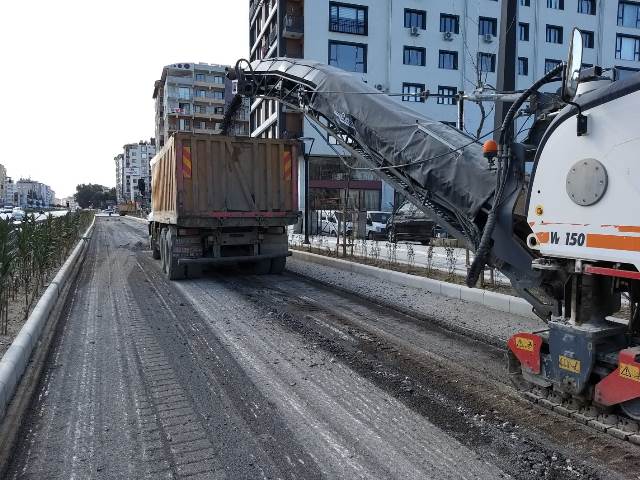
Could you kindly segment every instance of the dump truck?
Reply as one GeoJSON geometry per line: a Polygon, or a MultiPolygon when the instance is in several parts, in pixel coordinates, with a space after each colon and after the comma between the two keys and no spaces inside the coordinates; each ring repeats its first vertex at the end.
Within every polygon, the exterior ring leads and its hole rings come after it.
{"type": "Polygon", "coordinates": [[[161,260],[163,271],[171,281],[199,275],[203,266],[233,263],[248,263],[256,274],[281,273],[285,267],[288,250],[287,226],[297,223],[299,217],[297,183],[297,142],[291,141],[182,133],[175,133],[151,162],[152,176],[152,211],[148,218],[149,236],[153,258],[161,260]]]}
{"type": "Polygon", "coordinates": [[[132,214],[136,213],[137,209],[137,207],[135,203],[130,201],[129,202],[125,202],[118,204],[117,208],[119,215],[124,216],[128,214],[132,214]]]}

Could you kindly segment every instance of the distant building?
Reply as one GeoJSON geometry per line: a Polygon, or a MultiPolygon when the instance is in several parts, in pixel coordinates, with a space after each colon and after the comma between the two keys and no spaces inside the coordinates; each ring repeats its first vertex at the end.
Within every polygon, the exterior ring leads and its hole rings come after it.
{"type": "Polygon", "coordinates": [[[151,138],[149,142],[143,141],[136,143],[127,144],[123,146],[123,153],[119,154],[114,158],[116,169],[116,194],[118,203],[129,202],[127,201],[137,202],[144,206],[149,204],[150,200],[150,185],[151,181],[150,160],[155,156],[156,150],[155,139],[151,138]],[[139,181],[141,178],[144,182],[144,193],[140,192],[139,187],[139,181]]]}
{"type": "Polygon", "coordinates": [[[7,180],[6,169],[3,165],[0,164],[0,197],[1,198],[3,203],[6,196],[6,184],[7,180]]]}
{"type": "MultiPolygon", "coordinates": [[[[194,133],[215,134],[220,133],[220,126],[231,99],[231,82],[227,79],[225,66],[200,63],[179,63],[165,66],[162,71],[161,78],[155,82],[153,96],[155,103],[155,128],[158,150],[162,148],[171,134],[177,131],[194,133]]],[[[236,116],[236,122],[230,134],[240,136],[249,134],[249,102],[245,100],[243,106],[236,116]]]]}
{"type": "Polygon", "coordinates": [[[14,205],[14,206],[18,204],[17,191],[16,185],[13,181],[11,177],[6,177],[4,189],[5,194],[3,200],[5,205],[14,205]]]}
{"type": "Polygon", "coordinates": [[[124,185],[123,173],[124,163],[124,154],[119,154],[114,157],[115,166],[116,182],[116,191],[117,203],[124,203],[125,195],[123,187],[124,185]]]}
{"type": "Polygon", "coordinates": [[[55,192],[47,185],[35,180],[27,179],[20,179],[15,183],[16,193],[13,198],[18,198],[14,205],[23,208],[47,208],[53,205],[55,196],[55,192]]]}

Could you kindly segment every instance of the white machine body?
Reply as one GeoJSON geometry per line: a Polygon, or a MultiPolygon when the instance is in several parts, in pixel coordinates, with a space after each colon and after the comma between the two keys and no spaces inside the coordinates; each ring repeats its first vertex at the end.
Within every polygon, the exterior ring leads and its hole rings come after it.
{"type": "Polygon", "coordinates": [[[559,123],[542,146],[532,179],[527,217],[533,233],[528,237],[528,247],[541,251],[542,256],[633,264],[640,271],[640,205],[637,200],[640,196],[640,91],[629,94],[587,109],[583,112],[588,118],[587,135],[576,136],[576,115],[572,116],[559,123]]]}

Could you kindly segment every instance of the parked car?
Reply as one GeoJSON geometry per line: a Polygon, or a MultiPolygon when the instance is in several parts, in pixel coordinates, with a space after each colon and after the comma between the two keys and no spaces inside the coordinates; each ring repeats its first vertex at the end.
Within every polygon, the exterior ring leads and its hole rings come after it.
{"type": "Polygon", "coordinates": [[[2,209],[2,213],[8,213],[8,214],[12,213],[13,209],[14,209],[13,205],[5,205],[2,209]]]}
{"type": "MultiPolygon", "coordinates": [[[[343,212],[337,211],[320,211],[320,222],[319,220],[320,235],[324,235],[336,237],[338,236],[339,221],[340,219],[340,235],[344,231],[345,223],[342,221],[343,217],[343,212]]],[[[346,230],[347,235],[351,235],[353,231],[353,223],[349,220],[346,224],[346,230]]]]}
{"type": "Polygon", "coordinates": [[[14,221],[22,221],[24,218],[26,214],[25,214],[24,210],[21,209],[16,207],[12,210],[11,215],[14,221]]]}
{"type": "Polygon", "coordinates": [[[419,242],[424,245],[428,245],[434,234],[435,223],[427,217],[425,213],[420,210],[412,204],[407,202],[400,207],[394,214],[390,216],[387,225],[388,240],[394,243],[400,241],[412,241],[419,242]]]}
{"type": "Polygon", "coordinates": [[[377,211],[366,211],[366,238],[372,240],[372,239],[387,238],[387,223],[392,214],[391,212],[377,211]]]}

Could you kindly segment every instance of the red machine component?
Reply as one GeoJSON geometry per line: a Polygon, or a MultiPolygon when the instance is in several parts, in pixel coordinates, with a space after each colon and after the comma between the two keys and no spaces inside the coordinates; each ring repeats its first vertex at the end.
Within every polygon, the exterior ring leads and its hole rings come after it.
{"type": "Polygon", "coordinates": [[[508,347],[520,362],[524,366],[532,373],[537,374],[541,373],[541,362],[540,353],[543,342],[543,338],[538,335],[531,333],[519,333],[512,336],[508,341],[508,347]]]}
{"type": "Polygon", "coordinates": [[[622,278],[633,279],[640,280],[640,272],[636,272],[627,270],[623,270],[615,268],[611,268],[599,267],[591,265],[586,265],[583,271],[588,274],[592,274],[608,276],[622,278]]]}
{"type": "Polygon", "coordinates": [[[640,354],[640,347],[634,347],[620,351],[619,356],[619,364],[617,368],[595,386],[594,397],[595,401],[604,406],[609,406],[640,398],[640,362],[636,361],[640,354]]]}

